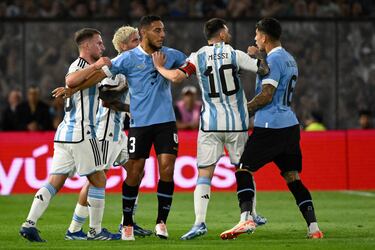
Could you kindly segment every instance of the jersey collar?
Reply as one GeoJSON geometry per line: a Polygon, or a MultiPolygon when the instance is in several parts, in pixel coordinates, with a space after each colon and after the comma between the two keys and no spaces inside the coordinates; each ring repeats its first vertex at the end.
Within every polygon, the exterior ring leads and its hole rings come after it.
{"type": "Polygon", "coordinates": [[[267,56],[274,52],[277,52],[275,51],[279,50],[283,48],[280,46],[278,46],[272,49],[272,50],[268,52],[267,56]]]}

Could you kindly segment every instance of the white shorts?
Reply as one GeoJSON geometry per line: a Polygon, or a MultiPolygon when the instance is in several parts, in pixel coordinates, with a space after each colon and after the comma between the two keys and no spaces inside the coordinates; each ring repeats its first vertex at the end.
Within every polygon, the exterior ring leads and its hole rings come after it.
{"type": "Polygon", "coordinates": [[[70,178],[77,172],[81,176],[86,176],[98,171],[104,170],[104,165],[102,156],[101,145],[99,141],[95,137],[95,139],[84,140],[78,143],[54,143],[54,153],[52,163],[52,168],[50,174],[68,174],[70,178]]]}
{"type": "Polygon", "coordinates": [[[121,165],[123,165],[128,161],[129,157],[127,146],[128,139],[127,136],[121,136],[120,140],[116,142],[109,140],[105,140],[101,141],[102,145],[103,158],[105,165],[105,169],[108,170],[115,164],[116,166],[121,165]]]}
{"type": "Polygon", "coordinates": [[[248,138],[248,132],[206,132],[199,130],[198,136],[197,153],[197,163],[198,167],[207,167],[216,164],[222,155],[223,156],[225,154],[224,149],[224,145],[227,150],[232,164],[235,165],[239,164],[239,162],[248,138]]]}

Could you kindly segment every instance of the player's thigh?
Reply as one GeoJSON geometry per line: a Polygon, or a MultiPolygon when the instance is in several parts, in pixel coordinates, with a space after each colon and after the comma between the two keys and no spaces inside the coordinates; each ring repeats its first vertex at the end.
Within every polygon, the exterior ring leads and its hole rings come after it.
{"type": "Polygon", "coordinates": [[[283,148],[280,139],[279,131],[272,129],[258,128],[254,128],[253,132],[250,136],[245,146],[245,148],[240,160],[240,164],[244,166],[253,172],[257,170],[266,164],[273,161],[282,151],[283,148]]]}
{"type": "Polygon", "coordinates": [[[206,132],[199,130],[198,136],[197,147],[197,164],[199,168],[202,168],[210,166],[215,165],[220,158],[224,155],[224,146],[225,134],[222,132],[206,132]]]}
{"type": "Polygon", "coordinates": [[[163,154],[173,154],[171,155],[177,156],[178,150],[178,139],[176,123],[174,122],[167,122],[169,123],[165,123],[154,125],[153,126],[154,141],[153,141],[156,154],[158,155],[163,154]]]}
{"type": "Polygon", "coordinates": [[[302,155],[300,145],[300,136],[299,125],[287,128],[283,131],[284,143],[285,143],[283,152],[274,159],[275,164],[277,165],[280,170],[282,176],[286,172],[292,171],[296,171],[301,172],[302,170],[302,155]]]}
{"type": "Polygon", "coordinates": [[[246,143],[248,139],[248,132],[246,131],[244,132],[234,132],[226,133],[225,140],[225,146],[228,152],[230,159],[231,163],[234,165],[238,165],[242,154],[244,150],[246,143]]]}
{"type": "Polygon", "coordinates": [[[52,162],[52,167],[50,173],[52,175],[66,175],[73,176],[75,173],[76,169],[72,149],[68,146],[71,144],[63,143],[54,143],[54,152],[52,162]]]}
{"type": "Polygon", "coordinates": [[[81,176],[86,176],[98,171],[104,170],[104,165],[101,147],[101,143],[95,138],[91,139],[81,141],[83,142],[71,144],[73,155],[77,170],[77,173],[81,176]]]}
{"type": "Polygon", "coordinates": [[[150,126],[146,126],[148,127],[142,127],[130,128],[129,131],[128,139],[128,143],[127,147],[128,147],[129,158],[132,159],[142,159],[140,158],[147,159],[149,156],[153,140],[153,138],[151,132],[152,131],[150,126]]]}

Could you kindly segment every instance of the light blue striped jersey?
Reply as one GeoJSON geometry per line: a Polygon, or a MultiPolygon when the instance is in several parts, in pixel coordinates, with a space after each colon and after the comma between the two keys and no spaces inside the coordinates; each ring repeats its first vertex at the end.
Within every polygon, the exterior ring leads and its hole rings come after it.
{"type": "MultiPolygon", "coordinates": [[[[147,54],[140,45],[131,50],[122,53],[112,60],[112,65],[110,69],[111,73],[115,75],[120,73],[126,76],[129,85],[130,103],[130,112],[131,114],[130,127],[140,127],[173,121],[175,121],[175,116],[172,103],[171,89],[169,81],[160,75],[154,66],[151,55],[147,54]]],[[[161,50],[166,56],[166,62],[164,66],[169,69],[174,69],[184,64],[186,57],[182,52],[168,47],[162,47],[161,50]]]]}
{"type": "Polygon", "coordinates": [[[297,118],[290,106],[292,99],[293,91],[295,88],[298,75],[298,70],[296,61],[285,49],[279,46],[270,51],[267,56],[267,62],[270,69],[270,73],[264,77],[257,75],[256,84],[256,94],[260,93],[262,89],[262,84],[272,84],[276,89],[271,103],[260,109],[255,114],[254,125],[255,127],[270,128],[283,128],[295,125],[299,123],[297,118]]]}
{"type": "Polygon", "coordinates": [[[203,47],[196,52],[191,54],[187,61],[195,65],[196,74],[201,88],[203,104],[200,123],[200,129],[204,131],[248,131],[249,120],[247,108],[247,100],[239,76],[239,70],[245,70],[255,72],[257,71],[257,60],[251,58],[245,53],[241,51],[233,49],[230,45],[223,43],[218,43],[203,47]]]}
{"type": "MultiPolygon", "coordinates": [[[[115,111],[111,109],[102,106],[102,100],[100,100],[99,108],[96,119],[97,120],[96,127],[96,134],[99,140],[107,140],[117,142],[123,137],[127,135],[123,132],[124,123],[126,112],[115,111]]],[[[112,86],[117,86],[121,78],[119,73],[114,79],[110,78],[106,78],[101,82],[101,86],[111,85],[112,86]]],[[[129,104],[128,95],[128,90],[121,96],[121,102],[129,104]]]]}
{"type": "MultiPolygon", "coordinates": [[[[98,109],[98,88],[96,84],[94,86],[77,92],[69,98],[65,100],[65,113],[63,121],[59,125],[55,134],[54,140],[55,142],[76,143],[89,139],[96,138],[95,131],[96,113],[98,109]]],[[[73,72],[83,69],[89,65],[87,61],[79,57],[70,66],[67,75],[73,72]]]]}

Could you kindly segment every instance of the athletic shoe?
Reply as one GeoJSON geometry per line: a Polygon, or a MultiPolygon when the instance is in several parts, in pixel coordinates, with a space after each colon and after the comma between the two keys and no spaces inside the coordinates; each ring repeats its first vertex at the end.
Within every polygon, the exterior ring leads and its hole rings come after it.
{"type": "Polygon", "coordinates": [[[307,236],[309,239],[319,239],[323,238],[323,232],[319,231],[316,231],[312,233],[309,232],[307,236]]]}
{"type": "Polygon", "coordinates": [[[106,228],[102,228],[101,232],[98,234],[91,235],[93,234],[89,232],[92,230],[91,228],[87,235],[87,240],[119,240],[121,238],[121,234],[113,234],[109,232],[106,228]]]}
{"type": "Polygon", "coordinates": [[[144,229],[136,224],[133,225],[134,231],[134,235],[137,236],[142,236],[140,237],[148,236],[152,235],[152,231],[150,230],[144,229]]]}
{"type": "Polygon", "coordinates": [[[267,219],[266,218],[261,216],[262,215],[256,215],[252,217],[254,218],[253,219],[257,227],[260,226],[261,226],[267,223],[267,219]]]}
{"type": "Polygon", "coordinates": [[[19,232],[20,235],[31,242],[47,242],[39,236],[39,232],[41,232],[34,227],[21,227],[20,231],[19,232]]]}
{"type": "Polygon", "coordinates": [[[134,233],[134,227],[132,226],[126,226],[122,228],[121,239],[127,241],[135,240],[134,233]]]}
{"type": "Polygon", "coordinates": [[[205,223],[203,222],[197,225],[194,225],[189,231],[180,238],[182,240],[188,240],[193,239],[197,237],[201,236],[207,233],[208,230],[205,223]]]}
{"type": "Polygon", "coordinates": [[[65,236],[65,240],[87,240],[87,236],[82,230],[81,228],[81,230],[73,233],[71,233],[68,229],[65,236]]]}
{"type": "Polygon", "coordinates": [[[256,226],[252,218],[248,220],[243,222],[240,222],[232,228],[220,234],[220,237],[224,240],[237,238],[240,234],[247,233],[251,233],[255,230],[256,226]]]}
{"type": "Polygon", "coordinates": [[[164,222],[162,222],[158,224],[155,227],[155,235],[160,238],[162,239],[166,239],[168,238],[168,234],[166,226],[164,222]]]}

